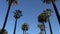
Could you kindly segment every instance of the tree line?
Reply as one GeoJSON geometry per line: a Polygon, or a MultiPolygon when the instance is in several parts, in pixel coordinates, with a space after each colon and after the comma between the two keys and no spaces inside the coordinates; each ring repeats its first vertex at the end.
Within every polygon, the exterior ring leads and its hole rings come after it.
{"type": "MultiPolygon", "coordinates": [[[[50,17],[52,14],[51,15],[52,11],[52,10],[48,8],[49,9],[44,10],[43,13],[42,13],[37,16],[38,18],[37,17],[39,24],[38,22],[38,26],[41,31],[39,34],[46,34],[46,28],[45,23],[48,22],[50,30],[50,34],[53,34],[52,28],[50,22],[50,17]]],[[[13,3],[17,5],[18,4],[18,0],[6,0],[8,3],[8,7],[6,15],[4,22],[4,23],[1,30],[0,29],[0,34],[4,34],[4,31],[7,33],[5,28],[6,26],[9,14],[12,4],[13,3]]],[[[41,0],[42,2],[48,4],[52,3],[53,7],[55,11],[56,16],[58,20],[59,26],[60,24],[60,16],[57,8],[55,2],[58,0],[41,0]]],[[[23,17],[22,12],[21,10],[15,10],[14,15],[15,20],[15,24],[13,34],[16,34],[16,31],[17,21],[22,15],[23,17]]],[[[25,23],[22,25],[23,34],[29,34],[25,32],[28,31],[29,26],[27,25],[29,24],[25,23]]]]}

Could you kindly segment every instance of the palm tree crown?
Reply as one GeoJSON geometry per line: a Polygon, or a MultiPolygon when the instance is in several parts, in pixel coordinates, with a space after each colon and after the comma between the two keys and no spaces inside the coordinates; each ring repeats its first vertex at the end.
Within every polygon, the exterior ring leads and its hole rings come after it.
{"type": "Polygon", "coordinates": [[[42,24],[38,24],[38,28],[39,27],[41,31],[45,31],[45,26],[42,24]]]}
{"type": "Polygon", "coordinates": [[[14,15],[15,19],[21,18],[19,17],[22,16],[22,12],[20,10],[16,10],[16,12],[14,12],[14,15]]]}
{"type": "Polygon", "coordinates": [[[51,9],[47,9],[45,10],[44,11],[44,12],[38,16],[38,21],[44,23],[42,22],[47,22],[47,20],[51,15],[51,11],[52,13],[51,9]]]}
{"type": "Polygon", "coordinates": [[[26,23],[25,22],[22,26],[22,30],[23,30],[26,31],[24,30],[28,31],[28,29],[29,25],[26,23]]]}
{"type": "MultiPolygon", "coordinates": [[[[3,34],[8,34],[7,30],[5,28],[3,31],[3,34]]],[[[1,33],[1,29],[0,31],[1,33]]]]}
{"type": "Polygon", "coordinates": [[[46,22],[47,18],[45,15],[45,13],[43,13],[39,15],[38,18],[38,22],[42,22],[40,23],[46,22]]]}
{"type": "Polygon", "coordinates": [[[5,0],[8,1],[10,3],[18,4],[18,0],[5,0]]]}
{"type": "Polygon", "coordinates": [[[44,11],[45,15],[45,16],[50,17],[51,15],[52,10],[50,9],[46,9],[45,13],[44,11]]]}

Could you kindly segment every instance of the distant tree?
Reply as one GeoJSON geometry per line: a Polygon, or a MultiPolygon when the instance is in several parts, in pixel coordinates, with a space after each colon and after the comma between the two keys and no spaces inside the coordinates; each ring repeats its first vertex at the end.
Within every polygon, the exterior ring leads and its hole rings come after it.
{"type": "Polygon", "coordinates": [[[50,32],[52,34],[53,34],[50,22],[50,19],[49,19],[51,15],[51,9],[46,9],[45,13],[44,11],[46,18],[47,16],[47,21],[49,22],[50,32]]]}
{"type": "Polygon", "coordinates": [[[60,24],[59,13],[57,8],[55,4],[55,2],[58,0],[41,0],[44,2],[42,3],[50,4],[52,1],[52,4],[54,8],[56,15],[60,26],[60,24]]]}
{"type": "MultiPolygon", "coordinates": [[[[47,22],[48,20],[50,29],[51,34],[53,33],[52,30],[49,18],[51,15],[51,9],[47,9],[45,10],[44,11],[44,12],[38,16],[38,22],[43,23],[43,24],[47,22]]],[[[44,33],[46,34],[46,32],[44,33]]]]}
{"type": "Polygon", "coordinates": [[[18,1],[16,0],[5,0],[8,1],[8,5],[9,3],[8,8],[6,15],[4,23],[0,34],[3,34],[3,31],[5,28],[7,21],[10,10],[12,3],[17,4],[18,4],[18,1]]]}
{"type": "MultiPolygon", "coordinates": [[[[42,13],[38,16],[38,22],[41,23],[45,26],[45,24],[47,21],[47,17],[43,15],[45,15],[46,14],[42,13]]],[[[46,34],[46,27],[45,29],[45,34],[46,34]]]]}
{"type": "Polygon", "coordinates": [[[51,9],[46,9],[45,13],[44,11],[45,17],[47,17],[47,20],[49,23],[50,30],[51,34],[53,34],[50,22],[50,19],[49,19],[51,15],[51,9]]]}
{"type": "Polygon", "coordinates": [[[16,30],[17,23],[17,19],[18,19],[22,16],[22,12],[20,10],[16,10],[16,12],[14,12],[14,18],[16,19],[15,23],[14,30],[13,34],[15,34],[16,30]]]}
{"type": "MultiPolygon", "coordinates": [[[[41,31],[41,33],[44,33],[43,31],[45,31],[45,25],[43,24],[38,24],[38,26],[41,31]]],[[[45,33],[45,34],[46,34],[47,33],[45,33]]]]}
{"type": "Polygon", "coordinates": [[[26,31],[28,31],[29,25],[26,23],[25,22],[22,26],[23,34],[26,34],[26,31]]]}

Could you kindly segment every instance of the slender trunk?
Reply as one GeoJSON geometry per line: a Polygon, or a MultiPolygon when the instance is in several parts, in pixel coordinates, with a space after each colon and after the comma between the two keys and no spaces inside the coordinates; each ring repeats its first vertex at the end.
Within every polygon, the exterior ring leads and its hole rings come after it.
{"type": "Polygon", "coordinates": [[[54,8],[56,15],[60,26],[60,21],[59,14],[58,10],[53,0],[51,0],[52,2],[52,4],[54,8]]]}
{"type": "Polygon", "coordinates": [[[11,6],[11,3],[9,3],[8,9],[6,15],[4,23],[0,34],[3,34],[3,31],[5,28],[7,21],[10,10],[11,6]]]}
{"type": "Polygon", "coordinates": [[[46,34],[46,28],[45,30],[45,34],[46,34]]]}
{"type": "Polygon", "coordinates": [[[25,34],[26,34],[26,30],[25,29],[25,34]]]}
{"type": "Polygon", "coordinates": [[[16,34],[16,30],[17,22],[17,18],[15,22],[14,30],[13,34],[16,34]]]}
{"type": "Polygon", "coordinates": [[[24,34],[24,30],[23,29],[23,34],[24,34]]]}
{"type": "Polygon", "coordinates": [[[48,20],[50,29],[50,33],[53,34],[50,22],[49,17],[48,20]]]}
{"type": "Polygon", "coordinates": [[[46,34],[46,26],[45,28],[45,34],[46,34]]]}

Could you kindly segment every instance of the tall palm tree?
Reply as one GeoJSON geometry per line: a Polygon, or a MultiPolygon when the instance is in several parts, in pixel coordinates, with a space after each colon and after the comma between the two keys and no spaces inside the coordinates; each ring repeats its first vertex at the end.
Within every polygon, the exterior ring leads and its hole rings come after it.
{"type": "Polygon", "coordinates": [[[56,15],[60,26],[60,21],[59,14],[58,10],[55,4],[55,2],[58,0],[43,0],[43,2],[48,4],[52,2],[52,4],[54,8],[56,15]]]}
{"type": "Polygon", "coordinates": [[[17,19],[18,19],[22,16],[22,12],[20,10],[16,10],[16,12],[14,12],[14,18],[16,19],[15,23],[14,30],[13,34],[15,34],[16,30],[17,23],[17,19]]]}
{"type": "Polygon", "coordinates": [[[44,11],[46,18],[47,16],[47,20],[49,23],[50,30],[51,34],[53,34],[50,22],[50,19],[49,19],[51,15],[51,9],[46,9],[45,13],[44,11]]]}
{"type": "Polygon", "coordinates": [[[2,34],[4,29],[5,29],[5,28],[7,21],[10,10],[12,3],[18,4],[17,0],[7,0],[9,4],[8,7],[8,8],[5,19],[2,29],[0,34],[2,34]]]}
{"type": "MultiPolygon", "coordinates": [[[[47,21],[46,15],[45,17],[43,12],[42,15],[41,13],[38,17],[38,22],[43,24],[45,27],[45,24],[47,21]]],[[[45,29],[45,34],[46,34],[46,27],[45,29]]]]}
{"type": "Polygon", "coordinates": [[[26,23],[25,22],[22,26],[23,34],[26,34],[26,31],[28,31],[29,25],[26,23]]]}
{"type": "Polygon", "coordinates": [[[47,9],[45,10],[44,11],[44,12],[38,16],[38,21],[44,24],[44,23],[48,21],[49,23],[50,30],[51,34],[53,34],[50,22],[50,20],[48,20],[51,15],[51,9],[47,9]]]}

